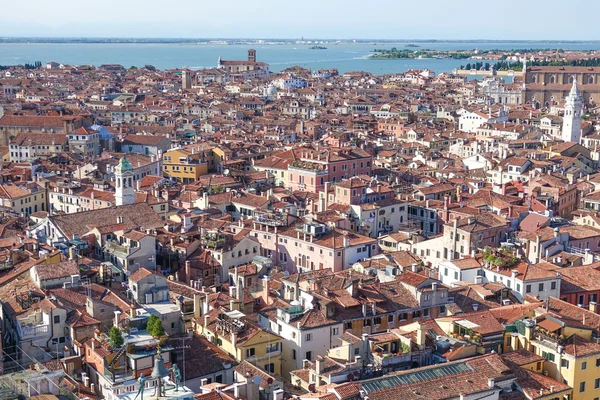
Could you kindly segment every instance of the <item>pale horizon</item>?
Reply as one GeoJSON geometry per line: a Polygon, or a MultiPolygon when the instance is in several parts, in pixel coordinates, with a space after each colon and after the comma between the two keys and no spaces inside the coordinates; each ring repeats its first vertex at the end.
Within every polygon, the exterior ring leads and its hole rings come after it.
{"type": "Polygon", "coordinates": [[[587,27],[594,26],[596,16],[600,10],[600,3],[581,0],[572,0],[567,7],[571,10],[586,10],[579,12],[566,13],[556,12],[564,5],[555,0],[522,2],[518,0],[508,0],[501,4],[474,6],[472,1],[455,0],[450,7],[443,0],[432,0],[425,5],[411,2],[379,2],[370,7],[356,0],[322,2],[315,0],[306,0],[299,6],[289,7],[276,0],[263,0],[253,3],[237,0],[226,2],[196,2],[185,0],[174,5],[156,0],[131,0],[125,1],[107,0],[101,3],[83,3],[72,0],[61,0],[57,2],[30,0],[25,14],[22,4],[10,3],[3,5],[0,16],[0,37],[73,38],[178,38],[185,39],[208,38],[236,39],[267,38],[290,39],[387,40],[428,40],[414,38],[421,37],[432,40],[541,41],[600,41],[600,33],[591,33],[587,27]]]}

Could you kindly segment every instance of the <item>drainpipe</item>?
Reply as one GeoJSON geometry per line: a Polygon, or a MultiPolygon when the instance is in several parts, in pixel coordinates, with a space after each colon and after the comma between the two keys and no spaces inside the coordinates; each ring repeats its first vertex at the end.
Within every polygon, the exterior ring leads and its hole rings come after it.
{"type": "MultiPolygon", "coordinates": [[[[50,343],[52,339],[54,334],[53,331],[54,320],[53,317],[54,317],[53,312],[55,310],[51,310],[50,315],[50,328],[51,336],[49,340],[47,341],[46,346],[48,348],[50,348],[50,343]]],[[[57,353],[57,357],[58,359],[58,355],[57,353]]],[[[57,341],[58,343],[58,338],[57,341]]]]}

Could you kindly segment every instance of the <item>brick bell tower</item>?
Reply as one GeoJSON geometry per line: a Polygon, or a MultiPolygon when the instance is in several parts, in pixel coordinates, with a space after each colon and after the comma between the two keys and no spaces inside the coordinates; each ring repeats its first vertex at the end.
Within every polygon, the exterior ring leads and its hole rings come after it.
{"type": "Polygon", "coordinates": [[[253,63],[256,62],[256,50],[254,49],[249,49],[248,52],[248,61],[253,63]]]}

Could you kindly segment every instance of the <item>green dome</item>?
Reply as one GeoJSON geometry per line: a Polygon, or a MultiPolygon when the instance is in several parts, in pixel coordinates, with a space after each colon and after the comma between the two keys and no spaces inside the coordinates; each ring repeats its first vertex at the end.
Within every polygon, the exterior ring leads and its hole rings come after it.
{"type": "Polygon", "coordinates": [[[122,157],[116,167],[116,171],[117,173],[121,173],[125,171],[132,170],[133,170],[133,166],[131,165],[129,161],[126,157],[122,157]]]}

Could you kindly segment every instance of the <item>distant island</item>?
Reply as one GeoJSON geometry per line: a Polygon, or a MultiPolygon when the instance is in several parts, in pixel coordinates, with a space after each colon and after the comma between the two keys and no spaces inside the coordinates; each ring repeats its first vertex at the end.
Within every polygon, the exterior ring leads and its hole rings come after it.
{"type": "Polygon", "coordinates": [[[403,47],[410,48],[418,48],[421,46],[414,44],[407,44],[403,47]]]}
{"type": "Polygon", "coordinates": [[[472,51],[451,51],[429,50],[428,49],[422,50],[416,50],[398,49],[394,47],[390,49],[374,49],[372,55],[368,58],[373,59],[418,59],[422,58],[455,59],[469,59],[475,53],[472,51]]]}
{"type": "Polygon", "coordinates": [[[316,45],[311,47],[308,49],[319,50],[323,50],[328,48],[323,46],[318,46],[316,45]]]}

